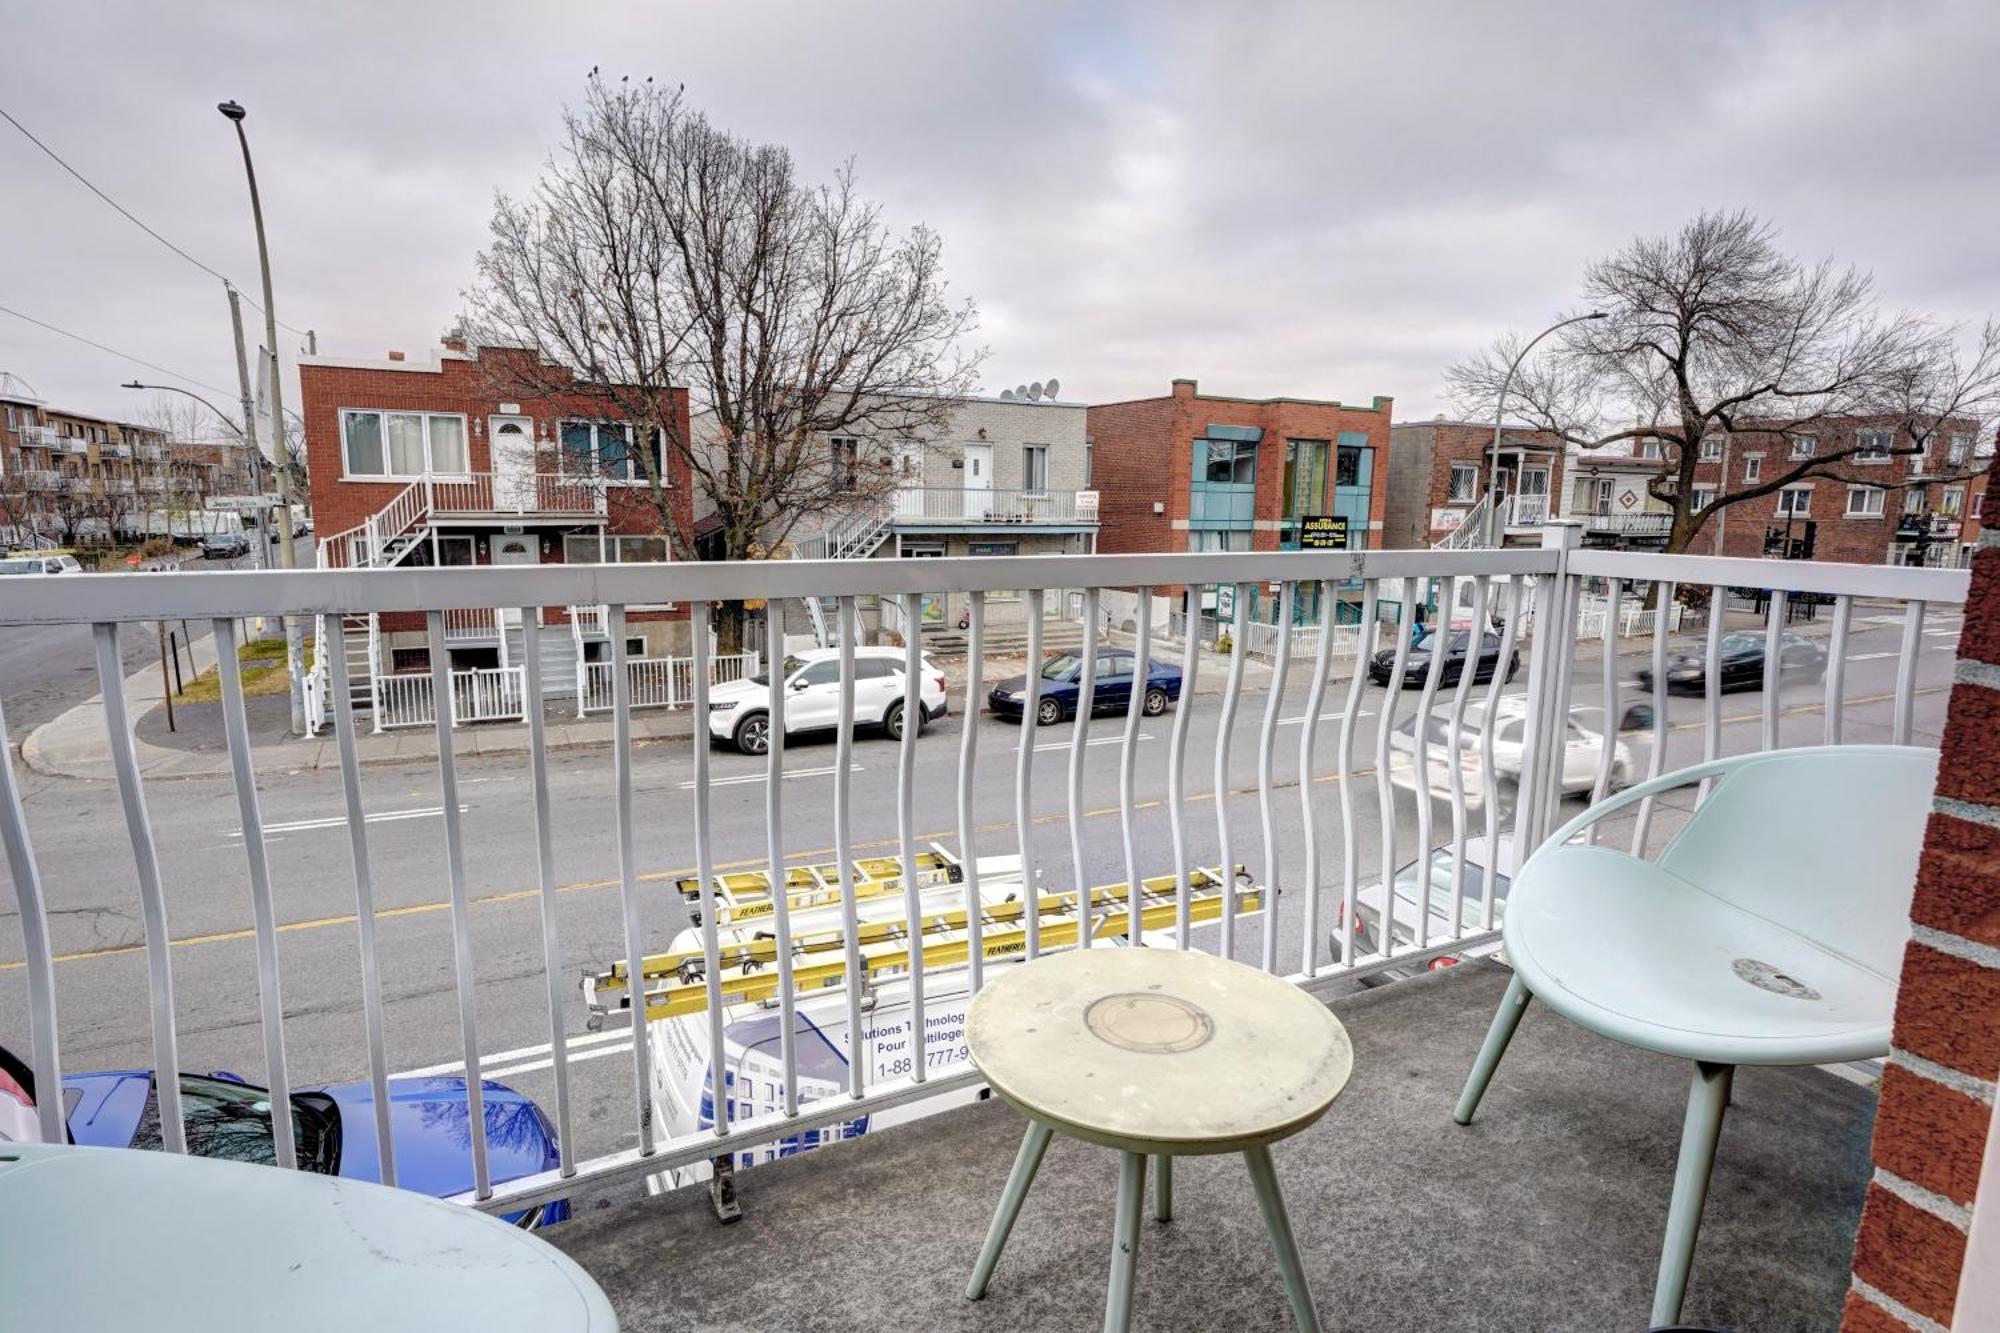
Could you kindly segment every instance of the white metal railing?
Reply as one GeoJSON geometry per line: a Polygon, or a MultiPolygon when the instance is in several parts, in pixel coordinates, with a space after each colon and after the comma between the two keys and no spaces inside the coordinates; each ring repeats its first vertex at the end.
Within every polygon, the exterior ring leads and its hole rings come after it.
{"type": "Polygon", "coordinates": [[[1479,501],[1463,514],[1456,527],[1434,544],[1433,549],[1458,550],[1492,547],[1494,543],[1487,529],[1490,525],[1489,497],[1482,496],[1479,501]]]}
{"type": "Polygon", "coordinates": [[[1608,533],[1625,537],[1665,538],[1669,533],[1673,516],[1665,511],[1643,511],[1628,513],[1601,512],[1577,516],[1590,531],[1608,533]]]}
{"type": "MultiPolygon", "coordinates": [[[[434,948],[451,952],[450,1032],[425,1035],[425,1058],[462,1058],[473,1186],[461,1201],[498,1213],[570,1196],[585,1183],[637,1178],[809,1141],[891,1106],[930,1106],[978,1087],[953,1026],[988,972],[1051,949],[1131,940],[1224,953],[1318,988],[1495,944],[1502,902],[1466,855],[1474,841],[1531,849],[1553,829],[1572,776],[1563,760],[1572,693],[1614,719],[1635,696],[1615,663],[1579,692],[1579,662],[1616,651],[1575,633],[1584,584],[1602,587],[1608,628],[1635,585],[1669,606],[1678,587],[1775,589],[1760,631],[1778,648],[1792,595],[1829,594],[1824,683],[1787,682],[1768,651],[1759,710],[1725,721],[1720,708],[1721,613],[1707,626],[1701,749],[1842,741],[1850,728],[1912,740],[1916,698],[1945,685],[1919,685],[1937,609],[1965,601],[1965,572],[1579,550],[1580,527],[1557,525],[1538,549],[1285,552],[383,570],[363,580],[324,571],[137,574],[0,582],[0,624],[91,626],[113,772],[135,869],[147,1003],[123,1008],[124,1040],[150,1043],[165,1148],[185,1151],[178,1073],[216,1058],[214,1029],[179,1030],[168,880],[192,872],[158,857],[119,643],[126,622],[207,620],[225,666],[222,705],[254,915],[255,993],[280,1161],[290,1166],[289,1062],[322,1028],[285,1016],[354,1004],[367,1031],[365,1076],[387,1106],[386,1023],[374,933],[374,873],[444,878],[434,948]],[[671,599],[695,624],[688,702],[706,717],[713,656],[702,628],[719,603],[827,597],[850,644],[861,598],[882,595],[912,624],[926,595],[962,597],[969,608],[967,680],[952,703],[959,717],[1018,661],[988,659],[985,598],[1004,591],[1027,601],[1030,660],[1039,660],[1046,589],[1083,587],[1082,661],[1095,662],[1101,591],[1180,587],[1194,607],[1221,584],[1233,588],[1234,636],[1226,670],[1204,664],[1195,614],[1176,652],[1153,644],[1154,597],[1133,601],[1139,676],[1160,659],[1183,673],[1172,717],[1147,718],[1137,690],[1117,722],[1040,724],[1031,674],[1017,734],[960,722],[956,740],[908,725],[864,785],[854,777],[855,659],[843,661],[830,766],[787,766],[784,723],[792,700],[780,677],[737,707],[768,712],[770,744],[757,771],[715,775],[706,733],[634,748],[624,608],[671,599]],[[235,657],[238,616],[315,614],[331,647],[341,614],[424,613],[432,669],[424,676],[379,676],[378,715],[432,723],[438,823],[398,833],[396,861],[372,847],[365,787],[403,789],[410,774],[364,780],[343,653],[326,653],[350,848],[360,993],[322,967],[285,973],[276,937],[301,899],[274,893],[235,657]],[[614,741],[604,764],[549,766],[538,653],[500,670],[450,670],[445,609],[607,606],[614,741]],[[1393,649],[1392,681],[1405,677],[1414,612],[1428,586],[1479,625],[1498,619],[1504,660],[1529,607],[1544,626],[1517,682],[1444,681],[1435,653],[1419,690],[1377,690],[1361,671],[1331,685],[1334,634],[1294,667],[1292,611],[1302,590],[1317,594],[1322,627],[1358,616],[1357,654],[1393,649]],[[571,1050],[579,1012],[558,927],[555,834],[581,809],[613,826],[616,837],[570,838],[565,856],[617,858],[590,886],[616,899],[623,937],[592,995],[636,1005],[637,1040],[571,1050]],[[562,1168],[509,1181],[492,1179],[481,1087],[527,1030],[480,1031],[500,986],[525,986],[545,1040],[562,1168]],[[527,715],[526,789],[483,788],[479,807],[462,808],[450,720],[429,705],[441,693],[465,716],[527,715]],[[1460,737],[1474,697],[1489,713],[1502,697],[1520,699],[1524,724],[1514,768],[1458,742],[1441,778],[1432,771],[1429,716],[1460,737]],[[657,1113],[661,1052],[672,1049],[704,1071],[737,1070],[743,1102],[717,1098],[712,1120],[672,1121],[657,1113]],[[1413,859],[1438,857],[1439,909],[1363,931],[1362,894],[1413,859]],[[721,952],[715,871],[762,864],[781,887],[721,952]],[[1269,673],[1246,673],[1252,589],[1274,585],[1280,620],[1269,673]],[[1896,638],[1893,691],[1845,681],[1861,633],[1896,638]],[[954,875],[926,885],[917,841],[956,796],[954,875]],[[467,855],[485,821],[533,825],[539,859],[467,855]],[[856,849],[883,848],[903,871],[893,892],[858,900],[856,849]],[[589,1079],[595,1104],[629,1107],[629,1147],[573,1113],[589,1079]],[[539,939],[496,943],[496,931],[535,931],[534,918],[492,905],[521,896],[520,880],[540,906],[539,939]],[[716,791],[756,781],[762,805],[749,825],[716,791]],[[731,1015],[754,1015],[772,1040],[733,1046],[731,1015]],[[651,846],[688,865],[661,865],[636,850],[642,809],[651,846]],[[896,1065],[873,1044],[893,1019],[904,1047],[896,1065]],[[435,826],[440,866],[405,849],[435,826]],[[981,861],[1004,846],[1021,860],[1017,878],[981,861]],[[801,1063],[807,1041],[835,1043],[838,1059],[801,1063]],[[1014,789],[1012,809],[990,798],[994,778],[1014,789]],[[1198,888],[1214,920],[1196,922],[1198,888]]],[[[43,1086],[62,1086],[55,959],[79,926],[52,916],[0,715],[0,822],[23,939],[29,1057],[43,1086]]],[[[1652,772],[1667,756],[1666,636],[1652,639],[1652,772]]],[[[1680,814],[1644,805],[1636,812],[1635,847],[1680,814]]],[[[918,636],[906,636],[901,675],[926,678],[918,636]]],[[[395,1152],[386,1115],[371,1126],[386,1174],[395,1152]]],[[[783,651],[783,624],[765,620],[764,659],[783,651]]],[[[1589,791],[1608,790],[1612,749],[1605,746],[1589,791]]],[[[61,1135],[62,1100],[43,1101],[49,1133],[61,1135]]],[[[398,1058],[419,1059],[412,1028],[402,1028],[398,1058]]]]}
{"type": "MultiPolygon", "coordinates": [[[[680,708],[692,704],[694,657],[628,658],[626,662],[630,708],[680,708]]],[[[614,707],[614,664],[609,661],[579,663],[578,716],[607,711],[614,707]]],[[[710,684],[722,683],[752,676],[759,670],[760,656],[754,651],[710,657],[710,684]]]]}
{"type": "Polygon", "coordinates": [[[1354,656],[1360,643],[1362,628],[1359,624],[1337,624],[1329,626],[1313,623],[1292,626],[1289,634],[1284,633],[1285,627],[1260,621],[1253,621],[1243,626],[1249,653],[1269,659],[1282,651],[1295,660],[1317,657],[1321,636],[1329,637],[1331,654],[1337,659],[1348,659],[1354,656]]]}
{"type": "Polygon", "coordinates": [[[1018,488],[965,488],[905,487],[893,493],[890,512],[898,522],[936,521],[1005,524],[1072,524],[1097,521],[1097,491],[1055,490],[1036,491],[1018,488]]]}
{"type": "Polygon", "coordinates": [[[1546,494],[1516,494],[1508,499],[1508,526],[1513,527],[1538,527],[1547,521],[1550,515],[1550,497],[1546,494]]]}
{"type": "Polygon", "coordinates": [[[890,525],[890,506],[872,503],[844,516],[822,532],[794,540],[791,544],[793,559],[810,560],[862,558],[872,553],[886,538],[890,525]]]}
{"type": "Polygon", "coordinates": [[[446,641],[493,641],[503,638],[503,616],[499,610],[490,608],[448,608],[443,615],[446,641]]]}

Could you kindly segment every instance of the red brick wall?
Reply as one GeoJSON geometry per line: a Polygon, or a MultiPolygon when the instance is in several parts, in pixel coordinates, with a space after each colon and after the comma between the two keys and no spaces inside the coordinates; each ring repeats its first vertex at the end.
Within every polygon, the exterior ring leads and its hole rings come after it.
{"type": "Polygon", "coordinates": [[[1894,1333],[1951,1324],[2000,1067],[2000,815],[2000,605],[2000,545],[1978,551],[1944,735],[1936,805],[1928,826],[1912,910],[1915,935],[1904,956],[1890,1057],[1876,1122],[1873,1156],[1876,1166],[1854,1251],[1854,1286],[1847,1303],[1845,1333],[1894,1333]]]}
{"type": "MultiPolygon", "coordinates": [[[[1288,439],[1337,440],[1342,432],[1366,432],[1373,456],[1370,524],[1380,525],[1385,515],[1392,398],[1377,397],[1369,409],[1301,399],[1256,400],[1200,395],[1194,380],[1176,380],[1170,397],[1094,406],[1088,408],[1088,430],[1093,443],[1093,483],[1100,492],[1100,552],[1186,551],[1192,442],[1209,423],[1262,428],[1254,518],[1261,523],[1277,523],[1283,512],[1284,445],[1288,439]],[[1165,502],[1165,514],[1153,515],[1154,502],[1165,502]]],[[[1254,550],[1277,550],[1280,534],[1274,529],[1259,529],[1252,538],[1254,550]]],[[[1365,544],[1381,546],[1378,531],[1365,544]]]]}

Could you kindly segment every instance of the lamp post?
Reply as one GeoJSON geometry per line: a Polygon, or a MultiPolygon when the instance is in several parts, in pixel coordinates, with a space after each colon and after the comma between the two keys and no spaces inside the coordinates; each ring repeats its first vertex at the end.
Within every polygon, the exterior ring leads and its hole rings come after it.
{"type": "MultiPolygon", "coordinates": [[[[259,253],[269,372],[273,455],[277,476],[280,557],[283,568],[296,568],[292,511],[292,458],[285,432],[280,366],[277,352],[276,323],[269,257],[255,172],[243,125],[247,112],[234,100],[218,103],[218,111],[235,126],[244,162],[259,253]]],[[[285,621],[288,666],[291,683],[291,729],[294,735],[305,733],[301,628],[296,617],[286,616],[285,621]]]]}
{"type": "MultiPolygon", "coordinates": [[[[262,457],[246,427],[241,425],[203,396],[180,387],[148,384],[133,380],[119,386],[127,389],[158,392],[175,392],[191,398],[205,406],[236,434],[249,455],[252,474],[252,484],[259,495],[263,494],[262,457]]],[[[259,524],[259,540],[254,549],[257,568],[268,567],[267,553],[269,525],[268,516],[259,524]]]]}
{"type": "Polygon", "coordinates": [[[1527,343],[1513,359],[1503,380],[1496,405],[1494,430],[1489,452],[1489,476],[1487,493],[1488,513],[1492,544],[1497,547],[1503,544],[1504,520],[1500,512],[1498,469],[1506,397],[1519,367],[1533,348],[1551,333],[1573,324],[1606,318],[1606,312],[1596,311],[1562,320],[1546,328],[1527,343]]]}

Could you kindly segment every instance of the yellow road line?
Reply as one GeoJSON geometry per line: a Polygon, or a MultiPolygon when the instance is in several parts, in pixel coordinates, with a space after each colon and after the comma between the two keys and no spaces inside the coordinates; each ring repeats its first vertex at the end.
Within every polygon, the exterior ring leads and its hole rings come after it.
{"type": "MultiPolygon", "coordinates": [[[[253,940],[255,930],[249,927],[180,937],[170,941],[170,947],[183,948],[253,940]]],[[[54,955],[56,964],[106,959],[143,953],[143,942],[54,955]]],[[[281,923],[275,928],[280,934],[356,925],[358,915],[347,913],[281,923]]],[[[450,910],[449,900],[439,900],[377,909],[376,919],[422,916],[450,910]]],[[[469,903],[475,908],[537,899],[540,889],[523,888],[476,896],[469,903]]],[[[558,894],[617,887],[618,877],[570,882],[555,887],[558,894]]],[[[672,881],[694,875],[694,867],[645,873],[636,876],[640,882],[672,881]]],[[[765,867],[767,858],[756,857],[716,863],[712,868],[718,872],[765,867]]],[[[832,846],[787,853],[788,861],[819,859],[837,854],[832,846]]],[[[851,844],[856,852],[899,846],[900,837],[888,837],[851,844]]],[[[957,837],[956,829],[915,834],[912,842],[925,843],[957,837]]],[[[1893,701],[1893,692],[1845,700],[1847,707],[1893,701]]],[[[1723,717],[1723,726],[1762,721],[1762,711],[1723,717]]],[[[1793,705],[1780,710],[1781,716],[1823,711],[1824,703],[1793,705]]],[[[1122,815],[1122,805],[1084,811],[1084,819],[1122,815]]],[[[974,833],[1000,832],[1016,827],[1010,820],[975,826],[974,833]]],[[[1067,811],[1037,815],[1032,822],[1037,825],[1067,821],[1067,811]]],[[[1134,813],[1166,807],[1164,798],[1134,803],[1134,813]]],[[[1704,720],[1669,726],[1672,732],[1699,730],[1707,724],[1704,720]]],[[[1215,799],[1212,791],[1186,796],[1188,805],[1215,799]]],[[[1917,688],[1917,695],[1949,691],[1949,684],[1917,688]]],[[[0,962],[0,972],[24,969],[25,961],[0,962]]],[[[1258,787],[1232,788],[1233,796],[1257,795],[1258,787]]],[[[1375,775],[1372,767],[1349,772],[1357,780],[1375,775]]],[[[1315,777],[1315,784],[1338,781],[1335,773],[1315,777]]]]}

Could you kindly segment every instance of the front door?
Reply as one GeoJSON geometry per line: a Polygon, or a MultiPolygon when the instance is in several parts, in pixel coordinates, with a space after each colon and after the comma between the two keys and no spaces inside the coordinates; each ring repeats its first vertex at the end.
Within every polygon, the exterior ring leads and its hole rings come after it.
{"type": "MultiPolygon", "coordinates": [[[[505,565],[532,565],[539,564],[538,537],[522,534],[502,534],[490,538],[491,563],[496,566],[505,565]]],[[[503,623],[511,626],[520,624],[519,607],[503,607],[502,612],[503,623]]]]}
{"type": "Polygon", "coordinates": [[[495,509],[505,512],[523,513],[536,508],[536,460],[531,420],[524,417],[495,416],[489,418],[488,427],[495,509]]]}
{"type": "Polygon", "coordinates": [[[990,512],[990,492],[992,488],[992,446],[988,444],[969,444],[964,447],[963,485],[965,493],[964,515],[967,519],[984,520],[990,512]]]}

